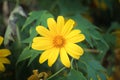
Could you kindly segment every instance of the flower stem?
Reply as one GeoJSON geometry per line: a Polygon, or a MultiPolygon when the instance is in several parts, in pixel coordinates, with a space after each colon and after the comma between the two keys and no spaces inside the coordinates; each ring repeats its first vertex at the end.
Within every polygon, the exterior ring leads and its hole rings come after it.
{"type": "Polygon", "coordinates": [[[62,68],[54,74],[47,79],[48,80],[52,78],[58,74],[66,68],[64,67],[62,68]]]}
{"type": "Polygon", "coordinates": [[[17,25],[16,27],[16,32],[17,36],[18,46],[21,47],[21,39],[19,29],[17,25]]]}
{"type": "Polygon", "coordinates": [[[97,53],[101,52],[95,49],[84,49],[86,53],[87,52],[97,53]]]}
{"type": "Polygon", "coordinates": [[[74,59],[72,57],[71,62],[71,69],[73,69],[73,61],[74,59]]]}

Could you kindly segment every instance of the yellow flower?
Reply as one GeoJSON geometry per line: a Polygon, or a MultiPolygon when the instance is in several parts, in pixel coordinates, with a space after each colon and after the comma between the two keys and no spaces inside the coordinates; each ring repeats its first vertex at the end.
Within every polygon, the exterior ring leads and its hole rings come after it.
{"type": "Polygon", "coordinates": [[[58,16],[57,21],[57,23],[53,18],[49,18],[47,19],[48,29],[47,29],[43,26],[38,26],[36,27],[36,31],[41,35],[37,37],[36,37],[33,39],[32,48],[36,50],[45,50],[41,55],[39,59],[39,62],[42,63],[46,61],[47,60],[48,60],[48,64],[50,67],[54,64],[60,54],[60,58],[63,65],[67,67],[70,67],[70,61],[68,55],[69,55],[75,59],[79,59],[81,55],[83,55],[84,52],[82,48],[75,43],[77,43],[82,41],[86,38],[85,37],[83,34],[79,34],[81,33],[81,31],[76,29],[77,30],[72,30],[74,26],[75,22],[74,20],[70,19],[65,23],[64,17],[62,16],[58,16]]]}
{"type": "MultiPolygon", "coordinates": [[[[10,62],[6,57],[10,55],[11,54],[9,50],[7,49],[0,49],[0,72],[4,72],[5,70],[5,68],[3,64],[10,64],[10,62]]],[[[0,45],[1,45],[3,41],[3,37],[0,36],[0,45]]]]}

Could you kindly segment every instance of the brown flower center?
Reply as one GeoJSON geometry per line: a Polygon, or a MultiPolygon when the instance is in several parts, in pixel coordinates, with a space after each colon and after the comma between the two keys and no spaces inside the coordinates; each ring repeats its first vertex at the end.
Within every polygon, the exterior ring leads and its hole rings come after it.
{"type": "Polygon", "coordinates": [[[55,47],[59,47],[59,48],[64,46],[65,42],[65,40],[62,36],[58,35],[54,37],[53,42],[53,43],[55,47]]]}

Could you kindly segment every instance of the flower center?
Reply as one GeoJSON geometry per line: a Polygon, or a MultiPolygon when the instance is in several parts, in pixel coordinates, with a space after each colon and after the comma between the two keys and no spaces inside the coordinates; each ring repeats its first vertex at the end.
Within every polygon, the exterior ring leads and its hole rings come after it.
{"type": "Polygon", "coordinates": [[[65,40],[62,36],[58,35],[54,37],[53,42],[54,46],[57,47],[63,47],[65,43],[65,40]]]}

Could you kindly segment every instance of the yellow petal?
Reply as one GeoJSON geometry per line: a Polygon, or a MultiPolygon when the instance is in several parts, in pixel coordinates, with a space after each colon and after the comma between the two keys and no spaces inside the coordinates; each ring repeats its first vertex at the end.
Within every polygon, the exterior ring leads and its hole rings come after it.
{"type": "Polygon", "coordinates": [[[43,26],[37,26],[36,29],[37,32],[42,36],[48,37],[50,33],[48,29],[47,29],[43,26]]]}
{"type": "Polygon", "coordinates": [[[6,58],[0,58],[0,63],[9,64],[10,64],[10,61],[6,58]]]}
{"type": "Polygon", "coordinates": [[[76,59],[80,59],[78,58],[84,53],[83,49],[79,46],[73,43],[70,43],[70,42],[66,44],[65,48],[68,54],[74,58],[76,59]]]}
{"type": "Polygon", "coordinates": [[[62,28],[64,25],[64,17],[62,16],[58,16],[57,21],[57,27],[58,33],[60,33],[62,28]]]}
{"type": "Polygon", "coordinates": [[[5,70],[5,69],[4,65],[0,62],[0,72],[4,72],[5,70]]]}
{"type": "Polygon", "coordinates": [[[12,53],[7,49],[0,49],[0,57],[5,57],[10,55],[12,53]]]}
{"type": "Polygon", "coordinates": [[[61,61],[65,66],[69,68],[70,66],[70,61],[65,49],[63,48],[61,48],[60,53],[60,57],[61,61]]]}
{"type": "Polygon", "coordinates": [[[76,34],[78,35],[70,36],[69,37],[67,40],[73,43],[77,43],[83,41],[85,38],[86,37],[82,34],[76,34]]]}
{"type": "Polygon", "coordinates": [[[40,37],[35,37],[33,40],[32,47],[33,49],[38,50],[43,50],[48,49],[52,47],[53,47],[53,46],[48,38],[40,37]]]}
{"type": "Polygon", "coordinates": [[[77,35],[82,31],[78,30],[73,30],[65,37],[67,38],[71,38],[76,35],[77,35]]]}
{"type": "Polygon", "coordinates": [[[44,43],[45,42],[50,43],[51,42],[50,38],[42,37],[36,37],[34,38],[33,39],[33,44],[35,42],[36,43],[40,43],[38,42],[42,43],[40,42],[44,43]]]}
{"type": "Polygon", "coordinates": [[[39,59],[39,62],[42,63],[46,61],[51,53],[52,52],[51,49],[47,49],[49,50],[45,50],[41,55],[39,59]]]}
{"type": "Polygon", "coordinates": [[[50,67],[54,64],[58,57],[59,53],[59,48],[54,48],[52,49],[51,50],[51,54],[49,56],[48,60],[48,64],[50,67]]]}
{"type": "Polygon", "coordinates": [[[3,41],[3,37],[1,35],[0,37],[0,45],[1,45],[3,41]]]}
{"type": "Polygon", "coordinates": [[[55,33],[56,32],[56,28],[57,26],[56,21],[52,18],[48,18],[47,21],[48,27],[51,32],[55,33]]]}
{"type": "Polygon", "coordinates": [[[62,35],[66,35],[71,31],[74,26],[75,22],[73,21],[75,20],[69,19],[65,24],[63,28],[62,29],[62,35]]]}

